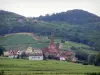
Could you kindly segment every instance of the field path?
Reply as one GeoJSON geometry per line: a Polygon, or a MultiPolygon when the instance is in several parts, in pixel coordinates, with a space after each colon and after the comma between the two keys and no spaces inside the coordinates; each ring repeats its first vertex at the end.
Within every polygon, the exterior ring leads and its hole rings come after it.
{"type": "Polygon", "coordinates": [[[6,37],[10,35],[17,34],[28,34],[26,35],[31,36],[36,40],[40,40],[40,38],[33,33],[24,32],[22,33],[13,33],[5,35],[4,37],[6,37]]]}

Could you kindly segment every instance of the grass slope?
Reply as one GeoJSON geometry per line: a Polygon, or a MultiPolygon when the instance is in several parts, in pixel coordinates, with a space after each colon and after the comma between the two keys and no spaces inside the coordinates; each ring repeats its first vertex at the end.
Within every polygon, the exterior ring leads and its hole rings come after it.
{"type": "Polygon", "coordinates": [[[15,49],[13,48],[17,49],[16,48],[24,49],[29,46],[31,46],[35,48],[42,48],[48,45],[48,39],[46,37],[42,37],[42,35],[40,40],[35,40],[31,35],[31,33],[16,33],[14,34],[10,34],[0,37],[0,45],[3,45],[6,49],[10,50],[8,49],[15,49]],[[45,40],[44,41],[44,39],[45,39],[45,40]]]}
{"type": "MultiPolygon", "coordinates": [[[[3,45],[7,50],[14,49],[18,49],[25,50],[28,46],[32,46],[34,48],[43,48],[47,46],[48,46],[49,42],[49,41],[48,37],[44,36],[39,36],[40,40],[35,40],[32,36],[31,37],[32,33],[14,33],[12,34],[8,34],[4,36],[1,36],[0,39],[0,45],[3,45]]],[[[91,54],[96,53],[98,52],[96,51],[91,50],[91,47],[87,45],[79,43],[68,41],[64,42],[66,43],[61,43],[61,42],[60,38],[55,37],[54,39],[55,43],[59,43],[60,45],[60,49],[65,51],[70,50],[71,50],[72,47],[74,47],[78,50],[83,51],[90,53],[93,53],[91,54]]]]}
{"type": "Polygon", "coordinates": [[[86,75],[84,74],[89,73],[98,72],[96,73],[100,72],[100,67],[98,67],[90,65],[85,65],[73,63],[68,62],[52,60],[44,61],[33,61],[18,59],[10,59],[2,57],[0,57],[0,70],[4,70],[6,75],[86,75]]]}
{"type": "Polygon", "coordinates": [[[60,49],[63,51],[71,51],[78,52],[76,51],[82,52],[80,51],[85,52],[89,54],[95,54],[99,51],[92,50],[90,46],[80,43],[69,41],[65,41],[65,43],[61,43],[61,42],[60,38],[55,38],[55,43],[60,43],[60,49]],[[76,48],[73,50],[72,47],[76,48]]]}
{"type": "Polygon", "coordinates": [[[67,50],[71,51],[69,50],[72,50],[72,47],[76,48],[72,51],[82,51],[90,54],[94,54],[98,52],[93,50],[92,50],[90,46],[83,44],[69,41],[64,42],[66,43],[61,43],[62,47],[60,48],[65,51],[67,50]]]}

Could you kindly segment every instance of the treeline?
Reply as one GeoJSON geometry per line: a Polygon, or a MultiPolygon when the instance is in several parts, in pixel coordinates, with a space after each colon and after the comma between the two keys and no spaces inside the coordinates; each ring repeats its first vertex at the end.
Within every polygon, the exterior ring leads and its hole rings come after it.
{"type": "Polygon", "coordinates": [[[59,22],[65,22],[71,24],[85,24],[89,23],[100,22],[100,17],[97,16],[93,14],[83,10],[77,9],[73,9],[75,10],[70,10],[65,12],[57,13],[55,13],[51,15],[47,14],[48,15],[42,16],[42,15],[34,19],[36,19],[50,22],[54,21],[59,22]]]}
{"type": "Polygon", "coordinates": [[[78,59],[77,63],[82,63],[84,65],[89,65],[87,64],[91,65],[100,66],[100,52],[96,54],[89,54],[85,52],[81,52],[83,51],[79,52],[76,52],[76,56],[78,59]]]}

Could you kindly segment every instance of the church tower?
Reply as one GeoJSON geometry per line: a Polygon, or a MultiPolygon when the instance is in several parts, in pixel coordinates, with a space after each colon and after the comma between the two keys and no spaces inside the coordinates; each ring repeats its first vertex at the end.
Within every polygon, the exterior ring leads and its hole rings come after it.
{"type": "Polygon", "coordinates": [[[58,49],[55,44],[54,41],[54,34],[55,33],[51,32],[50,41],[48,48],[49,52],[52,53],[58,53],[58,49]]]}
{"type": "Polygon", "coordinates": [[[54,41],[54,34],[55,33],[51,32],[50,41],[49,46],[55,46],[54,41]]]}
{"type": "Polygon", "coordinates": [[[59,53],[59,49],[54,42],[54,34],[55,33],[51,32],[50,41],[48,46],[43,49],[44,56],[49,57],[47,56],[52,55],[56,57],[57,57],[57,56],[59,53]]]}

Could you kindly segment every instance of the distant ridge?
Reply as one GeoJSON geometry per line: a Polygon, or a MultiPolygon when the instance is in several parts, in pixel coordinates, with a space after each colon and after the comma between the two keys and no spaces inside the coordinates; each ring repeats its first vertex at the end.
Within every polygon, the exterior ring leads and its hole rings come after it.
{"type": "Polygon", "coordinates": [[[10,12],[12,11],[0,10],[0,15],[1,17],[1,13],[3,17],[5,14],[5,18],[8,14],[8,16],[11,15],[18,17],[25,17],[16,13],[10,12]]]}
{"type": "Polygon", "coordinates": [[[65,12],[57,13],[55,13],[51,15],[47,14],[46,16],[41,16],[36,18],[36,19],[45,21],[49,21],[50,22],[55,21],[60,22],[58,21],[65,22],[66,22],[70,24],[84,24],[91,23],[100,22],[100,17],[87,11],[86,11],[79,9],[75,9],[73,10],[69,10],[65,12]]]}

